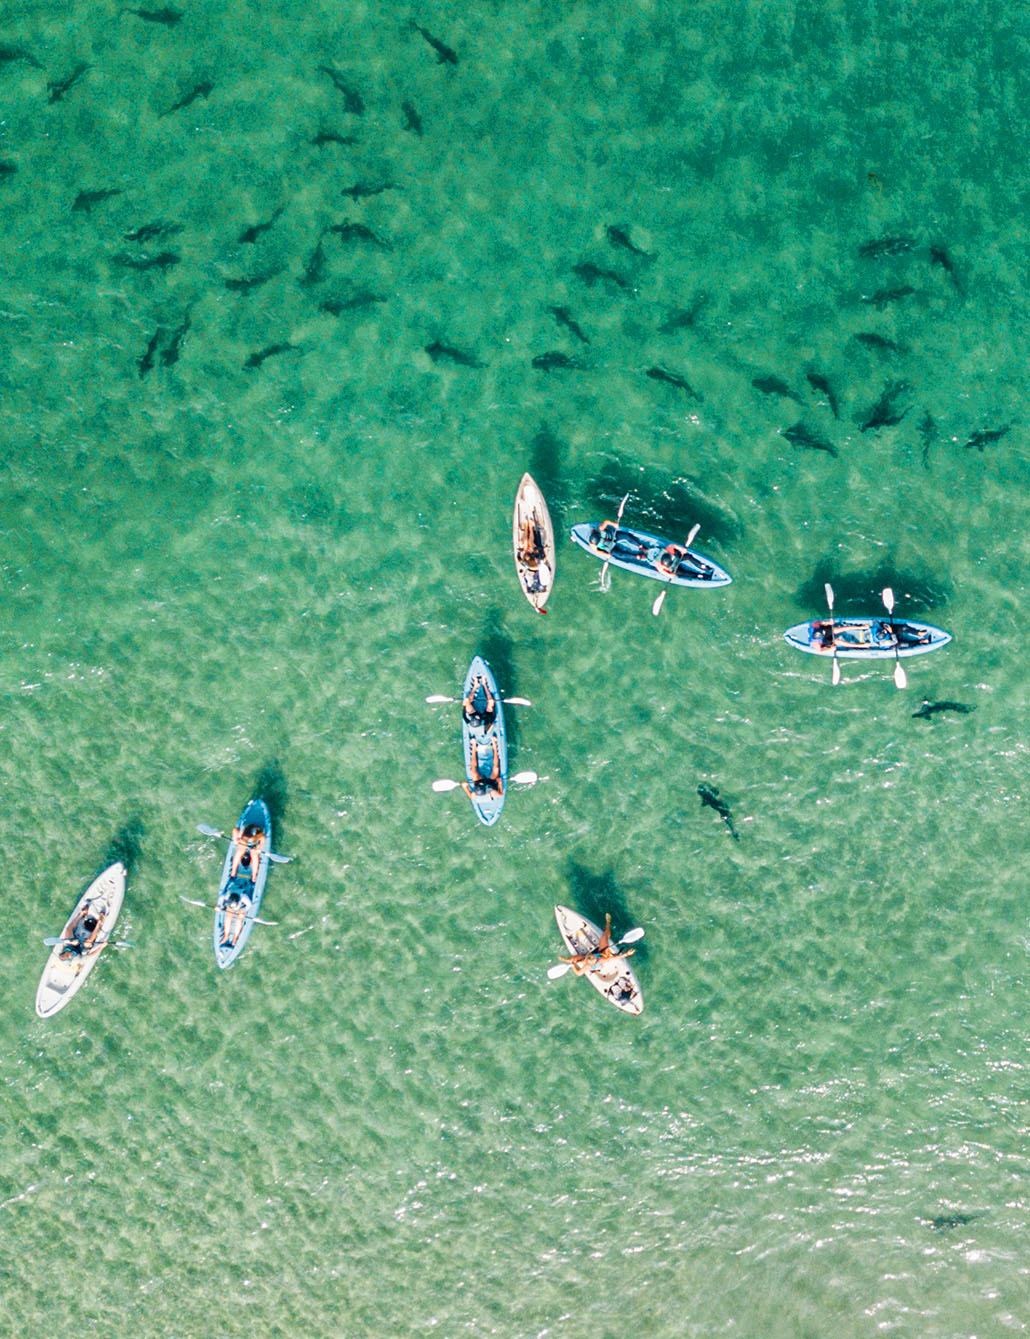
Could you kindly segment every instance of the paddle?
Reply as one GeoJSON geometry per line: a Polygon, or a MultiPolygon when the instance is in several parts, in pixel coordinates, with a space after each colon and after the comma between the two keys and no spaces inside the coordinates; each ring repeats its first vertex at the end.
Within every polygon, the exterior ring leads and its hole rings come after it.
{"type": "MultiPolygon", "coordinates": [[[[610,578],[607,577],[608,568],[610,564],[610,554],[605,560],[602,566],[599,582],[599,587],[602,592],[607,591],[610,587],[610,578]],[[606,579],[609,583],[606,585],[606,579]]],[[[616,524],[616,531],[621,523],[624,510],[629,496],[628,493],[622,497],[617,513],[616,524]]]]}
{"type": "MultiPolygon", "coordinates": [[[[198,824],[197,829],[202,835],[225,840],[231,840],[231,838],[207,825],[203,824],[198,824]]],[[[267,852],[268,860],[273,863],[291,863],[296,857],[290,857],[275,853],[267,852]]]]}
{"type": "MultiPolygon", "coordinates": [[[[192,899],[180,894],[181,899],[189,904],[216,911],[226,909],[210,905],[198,900],[192,899]]],[[[268,926],[278,926],[279,922],[267,920],[252,916],[245,917],[255,923],[268,926]]]]}
{"type": "MultiPolygon", "coordinates": [[[[654,602],[651,611],[655,617],[659,614],[667,594],[667,590],[662,590],[654,602]]],[[[684,548],[688,549],[696,536],[700,528],[700,523],[696,523],[690,531],[685,542],[684,548]]],[[[670,573],[666,578],[667,581],[671,581],[673,573],[670,573]]]]}
{"type": "MultiPolygon", "coordinates": [[[[463,784],[461,782],[448,779],[437,779],[432,784],[433,791],[439,793],[445,793],[458,788],[463,784]]],[[[538,774],[530,770],[518,773],[509,779],[513,784],[532,785],[538,781],[538,774]]]]}
{"type": "MultiPolygon", "coordinates": [[[[73,940],[60,937],[50,937],[43,940],[44,945],[51,947],[64,944],[73,944],[73,940]]],[[[133,943],[128,941],[103,941],[102,946],[110,943],[115,947],[121,949],[131,948],[137,946],[133,943]]]]}
{"type": "MultiPolygon", "coordinates": [[[[438,694],[426,696],[425,701],[429,704],[452,704],[460,700],[449,696],[438,694]]],[[[501,698],[503,704],[512,705],[532,706],[531,700],[519,697],[501,698]]]]}
{"type": "MultiPolygon", "coordinates": [[[[645,931],[642,927],[635,927],[626,933],[614,946],[618,948],[625,944],[634,943],[644,937],[645,931]]],[[[547,974],[548,979],[557,979],[567,973],[572,967],[572,963],[563,962],[554,965],[548,969],[547,974]]]]}
{"type": "Polygon", "coordinates": [[[889,625],[895,641],[895,655],[894,682],[897,688],[904,689],[907,685],[907,678],[904,670],[900,663],[898,638],[894,630],[893,616],[894,602],[894,597],[892,589],[888,587],[882,591],[882,599],[890,619],[889,625]]]}
{"type": "Polygon", "coordinates": [[[839,684],[841,676],[840,666],[838,661],[835,640],[833,612],[834,602],[834,593],[831,584],[826,582],[825,587],[826,598],[830,614],[831,636],[833,644],[833,655],[831,680],[833,685],[839,684]]]}

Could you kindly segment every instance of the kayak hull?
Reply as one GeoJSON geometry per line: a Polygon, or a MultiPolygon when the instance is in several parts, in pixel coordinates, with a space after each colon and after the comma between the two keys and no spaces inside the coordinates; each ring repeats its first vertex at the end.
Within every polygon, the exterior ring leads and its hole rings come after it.
{"type": "Polygon", "coordinates": [[[545,499],[537,485],[527,471],[522,477],[515,501],[513,523],[513,548],[516,571],[522,590],[530,604],[539,612],[543,612],[552,589],[556,570],[556,553],[553,527],[545,499]],[[528,526],[543,555],[535,569],[520,559],[528,526]]]}
{"type": "MultiPolygon", "coordinates": [[[[594,987],[616,1008],[633,1015],[639,1015],[643,1009],[643,998],[639,983],[626,958],[615,958],[587,971],[585,975],[594,987]]],[[[587,953],[596,948],[602,937],[602,930],[587,918],[566,907],[556,905],[555,916],[562,939],[569,954],[587,953]]]]}
{"type": "MultiPolygon", "coordinates": [[[[487,662],[477,654],[471,662],[464,680],[462,699],[467,699],[477,679],[483,678],[496,702],[495,717],[489,728],[476,727],[466,722],[462,710],[462,729],[464,761],[467,783],[473,785],[472,750],[474,741],[485,769],[488,765],[496,741],[499,758],[499,775],[506,789],[508,770],[506,736],[502,702],[495,678],[487,662]]],[[[492,794],[472,797],[472,806],[483,825],[491,826],[498,820],[504,805],[504,793],[499,797],[492,794]]]]}
{"type": "Polygon", "coordinates": [[[243,951],[260,910],[270,862],[268,858],[272,843],[272,825],[269,811],[263,799],[252,799],[244,808],[237,825],[241,832],[248,825],[258,826],[265,835],[259,858],[257,876],[253,881],[241,865],[234,879],[231,874],[236,845],[230,841],[223,867],[217,896],[213,934],[214,953],[218,967],[223,970],[231,966],[243,951]],[[231,942],[226,942],[226,914],[228,898],[238,893],[246,914],[238,930],[234,921],[231,942]]]}
{"type": "MultiPolygon", "coordinates": [[[[944,646],[951,640],[951,634],[931,625],[908,620],[890,620],[880,617],[833,619],[834,636],[837,642],[836,653],[838,659],[887,659],[904,658],[928,653],[944,646]],[[898,645],[892,640],[890,630],[893,626],[898,636],[898,645]]],[[[828,626],[830,619],[821,619],[795,625],[784,632],[784,639],[796,649],[812,654],[833,658],[835,648],[823,645],[820,630],[828,626]]]]}
{"type": "Polygon", "coordinates": [[[715,588],[731,584],[732,578],[725,570],[711,559],[692,548],[686,549],[687,561],[679,565],[685,570],[672,574],[658,569],[656,562],[672,541],[624,526],[618,527],[615,545],[611,554],[600,551],[592,544],[592,537],[599,533],[600,525],[593,523],[580,523],[571,528],[571,537],[575,543],[601,561],[634,573],[666,584],[698,588],[715,588]]]}
{"type": "Polygon", "coordinates": [[[38,986],[35,1008],[41,1018],[50,1018],[63,1009],[79,990],[95,964],[104,946],[109,940],[124,899],[127,871],[122,862],[116,862],[101,873],[81,896],[62,931],[62,938],[70,937],[72,924],[86,908],[103,916],[100,932],[94,945],[86,955],[70,959],[61,959],[62,945],[56,945],[52,950],[38,986]]]}

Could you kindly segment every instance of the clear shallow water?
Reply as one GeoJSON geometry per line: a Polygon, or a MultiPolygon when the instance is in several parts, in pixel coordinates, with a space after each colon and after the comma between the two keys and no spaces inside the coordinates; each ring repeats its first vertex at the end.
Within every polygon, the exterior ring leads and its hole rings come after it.
{"type": "Polygon", "coordinates": [[[1025,1331],[1027,919],[1019,834],[1027,695],[1020,643],[1025,580],[1025,21],[1016,8],[767,5],[758,15],[713,3],[670,17],[649,6],[573,7],[558,20],[498,5],[415,15],[460,56],[441,66],[398,8],[190,9],[170,30],[97,6],[8,9],[0,41],[33,55],[0,66],[0,184],[3,836],[12,922],[1,1033],[5,1331],[159,1336],[473,1334],[970,1335],[1025,1331]],[[514,585],[509,506],[527,465],[546,489],[558,525],[610,512],[630,486],[639,523],[698,540],[736,576],[725,593],[674,592],[652,620],[653,586],[616,574],[606,598],[591,591],[597,564],[565,544],[550,618],[535,619],[514,585]],[[478,828],[461,796],[433,796],[428,783],[461,767],[455,710],[422,704],[426,693],[455,691],[475,649],[534,707],[512,711],[513,762],[548,779],[510,797],[497,829],[478,828]],[[221,851],[195,836],[197,820],[228,826],[262,774],[285,804],[277,845],[301,859],[272,873],[260,929],[230,974],[213,968],[209,915],[178,900],[213,893],[221,851]],[[843,608],[872,613],[880,587],[956,635],[941,655],[910,663],[905,694],[877,667],[846,666],[842,686],[779,639],[784,627],[818,611],[826,578],[843,608]],[[121,930],[138,947],[103,959],[77,1001],[46,1026],[31,1011],[44,950],[86,881],[120,849],[136,855],[121,930]],[[546,982],[558,899],[649,931],[637,959],[648,1009],[622,1019],[581,982],[546,982]],[[188,317],[179,360],[138,374],[150,337],[188,317]],[[901,382],[899,425],[859,431],[886,386],[901,382]],[[974,705],[972,714],[912,720],[923,696],[974,705]],[[801,451],[779,433],[799,420],[839,452],[801,451]],[[740,842],[696,794],[704,781],[730,802],[740,842]],[[362,223],[392,250],[323,231],[344,219],[362,223]],[[142,247],[123,234],[158,219],[182,230],[142,247]],[[330,64],[366,107],[352,115],[318,66],[330,64]],[[484,366],[430,362],[432,341],[454,345],[484,366]],[[860,245],[909,237],[914,250],[863,260],[860,245]],[[46,82],[92,66],[61,102],[47,104],[46,82]],[[530,358],[562,350],[583,368],[544,374],[530,358]],[[607,224],[622,224],[650,260],[611,247],[607,224]],[[120,257],[180,255],[167,270],[133,271],[120,257]],[[703,399],[643,376],[653,365],[683,376],[703,399]],[[253,245],[233,240],[282,204],[285,212],[253,245]],[[567,306],[591,343],[556,325],[548,307],[567,306]],[[571,268],[585,261],[620,275],[588,286],[571,268]],[[840,419],[805,377],[813,369],[835,388],[840,419]],[[396,189],[352,202],[341,188],[390,182],[396,189]],[[278,342],[298,345],[247,371],[246,358],[278,342]],[[767,376],[781,377],[798,400],[754,389],[767,376]],[[160,115],[203,80],[211,96],[160,115]],[[80,190],[123,193],[74,212],[80,190]],[[404,100],[422,117],[423,136],[404,129],[404,100]],[[223,280],[271,275],[246,295],[223,280]],[[964,442],[1012,424],[981,453],[964,442]],[[313,147],[319,129],[358,141],[313,147]]]}

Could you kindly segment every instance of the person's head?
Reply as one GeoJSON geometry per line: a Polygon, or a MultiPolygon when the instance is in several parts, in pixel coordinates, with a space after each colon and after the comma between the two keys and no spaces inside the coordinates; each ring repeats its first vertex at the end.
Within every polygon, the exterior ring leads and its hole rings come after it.
{"type": "Polygon", "coordinates": [[[88,933],[92,933],[97,927],[99,923],[97,917],[92,914],[88,914],[83,921],[83,927],[88,933]]]}
{"type": "Polygon", "coordinates": [[[228,898],[226,904],[228,908],[235,908],[239,906],[241,901],[240,894],[237,892],[232,892],[228,898]]]}
{"type": "Polygon", "coordinates": [[[254,824],[249,824],[244,830],[244,836],[253,838],[261,833],[261,828],[254,824]]]}

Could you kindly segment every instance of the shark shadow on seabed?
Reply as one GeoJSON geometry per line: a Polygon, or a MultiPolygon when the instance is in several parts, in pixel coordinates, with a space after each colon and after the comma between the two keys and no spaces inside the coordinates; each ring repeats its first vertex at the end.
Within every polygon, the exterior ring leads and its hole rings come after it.
{"type": "MultiPolygon", "coordinates": [[[[500,612],[495,608],[489,610],[476,646],[472,654],[478,653],[489,665],[493,673],[501,699],[519,695],[514,658],[514,643],[504,628],[500,612]]],[[[509,707],[504,710],[505,733],[507,741],[509,774],[516,770],[513,759],[517,756],[519,744],[519,713],[524,709],[519,707],[509,707]]]]}
{"type": "Polygon", "coordinates": [[[605,512],[596,519],[614,518],[620,500],[626,493],[630,495],[623,524],[676,541],[696,524],[700,525],[698,544],[703,548],[705,538],[726,545],[739,538],[741,531],[740,523],[730,512],[708,497],[698,481],[688,476],[671,477],[662,470],[651,469],[645,474],[638,468],[611,459],[602,468],[598,476],[585,487],[590,501],[605,512]]]}
{"type": "Polygon", "coordinates": [[[278,758],[265,761],[254,784],[252,794],[266,803],[272,823],[275,840],[279,840],[288,800],[288,788],[286,779],[278,758]]]}
{"type": "MultiPolygon", "coordinates": [[[[604,929],[606,912],[611,914],[613,941],[638,924],[628,906],[626,897],[620,888],[611,869],[599,875],[570,856],[566,868],[566,875],[571,896],[571,907],[604,929]]],[[[645,938],[634,945],[637,964],[645,963],[650,953],[645,938]]]]}
{"type": "Polygon", "coordinates": [[[833,588],[835,617],[860,616],[876,616],[883,613],[882,592],[887,586],[892,589],[898,604],[897,613],[899,618],[917,617],[947,606],[952,592],[946,583],[927,573],[899,567],[886,560],[873,569],[865,572],[838,573],[829,558],[818,564],[811,577],[800,585],[795,593],[794,601],[801,609],[823,611],[826,604],[825,587],[828,582],[833,588]]]}
{"type": "Polygon", "coordinates": [[[123,825],[113,836],[105,852],[101,869],[105,869],[119,860],[124,866],[130,879],[142,855],[145,829],[142,819],[139,814],[135,813],[127,819],[123,825]]]}

